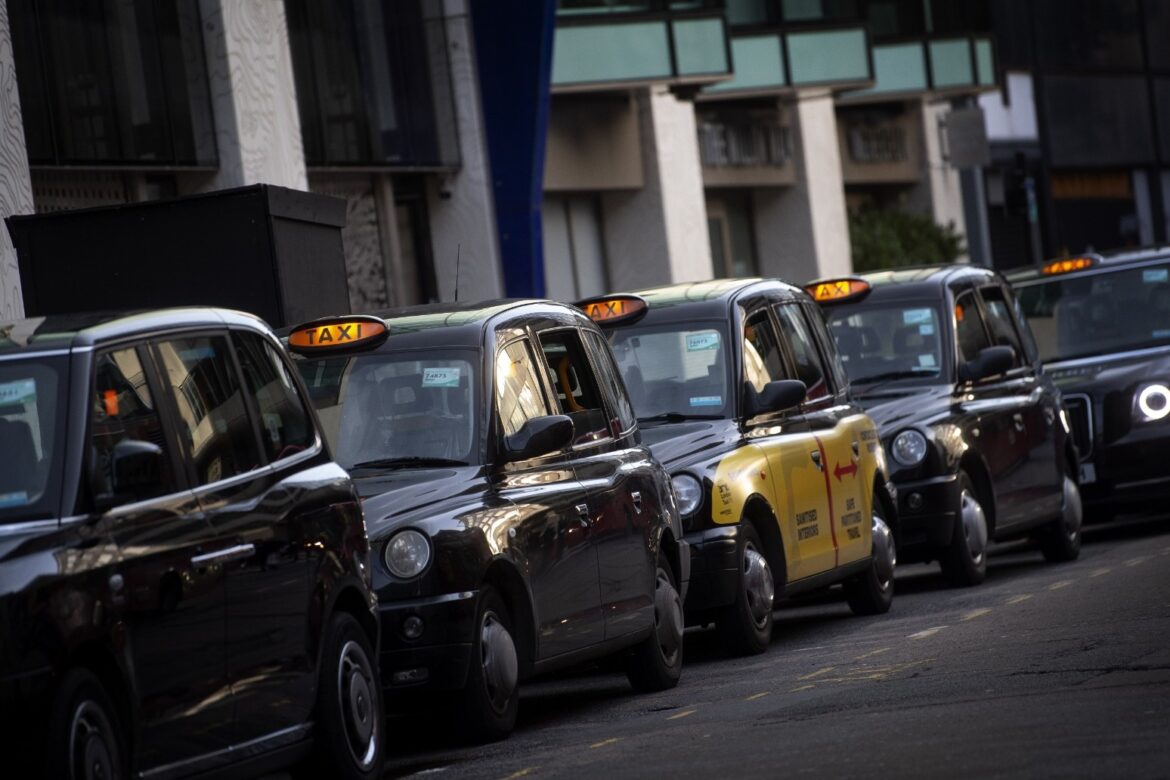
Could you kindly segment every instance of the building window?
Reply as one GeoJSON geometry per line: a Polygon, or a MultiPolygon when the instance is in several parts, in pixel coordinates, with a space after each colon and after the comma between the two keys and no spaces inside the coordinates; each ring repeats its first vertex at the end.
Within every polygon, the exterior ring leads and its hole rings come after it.
{"type": "Polygon", "coordinates": [[[702,166],[711,167],[747,167],[764,166],[783,167],[791,160],[793,145],[791,128],[772,121],[724,121],[712,118],[703,118],[698,124],[699,147],[702,166]]]}
{"type": "Polygon", "coordinates": [[[1037,22],[1035,27],[1037,59],[1041,67],[1054,70],[1065,69],[1086,70],[1092,69],[1137,70],[1143,68],[1141,23],[1137,0],[1036,0],[1034,6],[1037,22]]]}
{"type": "Polygon", "coordinates": [[[217,161],[198,4],[176,0],[104,0],[9,0],[8,9],[29,162],[35,165],[116,164],[214,167],[217,161]]]}
{"type": "Polygon", "coordinates": [[[717,278],[740,278],[758,275],[758,266],[753,235],[753,217],[751,205],[751,193],[747,190],[727,190],[714,194],[708,194],[706,201],[709,234],[714,273],[717,278]]]}
{"type": "Polygon", "coordinates": [[[605,293],[608,289],[602,229],[597,198],[591,195],[546,196],[542,210],[545,277],[545,296],[557,300],[575,300],[605,293]]]}

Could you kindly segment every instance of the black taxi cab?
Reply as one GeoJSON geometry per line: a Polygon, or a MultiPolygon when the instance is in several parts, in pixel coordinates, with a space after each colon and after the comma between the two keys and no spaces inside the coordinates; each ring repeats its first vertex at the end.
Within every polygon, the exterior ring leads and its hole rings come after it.
{"type": "Polygon", "coordinates": [[[1160,507],[1170,495],[1170,472],[1165,455],[1170,452],[1170,248],[1059,259],[1008,275],[1035,337],[1045,369],[1061,389],[1080,460],[1080,485],[1091,516],[1104,519],[1119,511],[1160,507]]]}
{"type": "Polygon", "coordinates": [[[818,311],[802,290],[779,281],[751,279],[684,284],[600,298],[578,303],[605,330],[647,442],[671,474],[686,534],[695,558],[686,612],[689,624],[714,623],[727,650],[740,653],[762,653],[771,642],[774,600],[843,582],[850,608],[863,615],[888,611],[893,593],[895,505],[875,424],[848,398],[848,385],[818,311]]]}
{"type": "Polygon", "coordinates": [[[899,557],[904,562],[937,560],[950,583],[963,587],[985,580],[987,541],[1034,535],[1048,561],[1068,561],[1079,555],[1081,519],[1075,451],[1060,404],[1060,394],[1040,364],[1033,338],[1004,279],[989,269],[956,265],[891,271],[810,283],[805,287],[823,308],[857,399],[879,425],[899,495],[899,557]]]}
{"type": "Polygon", "coordinates": [[[352,778],[380,777],[384,739],[376,661],[377,621],[365,529],[353,481],[332,459],[300,382],[274,334],[255,316],[219,309],[176,309],[127,315],[53,316],[0,323],[0,700],[0,740],[6,777],[109,778],[192,775],[225,770],[259,773],[316,749],[317,775],[352,778]]]}
{"type": "Polygon", "coordinates": [[[460,734],[477,739],[501,738],[512,730],[517,713],[518,681],[529,675],[612,654],[623,654],[629,681],[639,691],[673,688],[682,670],[682,604],[691,562],[667,475],[641,443],[638,425],[602,334],[579,310],[557,303],[520,300],[430,305],[317,321],[292,329],[286,338],[338,459],[350,471],[361,494],[375,556],[374,577],[382,623],[381,666],[389,704],[400,708],[448,691],[460,734]]]}

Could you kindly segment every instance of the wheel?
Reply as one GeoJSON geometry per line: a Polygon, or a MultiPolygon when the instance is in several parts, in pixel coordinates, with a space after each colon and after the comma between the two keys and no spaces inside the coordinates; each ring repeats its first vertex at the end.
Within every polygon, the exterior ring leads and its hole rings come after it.
{"type": "Polygon", "coordinates": [[[314,763],[318,776],[340,777],[352,780],[366,780],[381,776],[384,756],[384,714],[382,706],[380,680],[373,660],[374,655],[370,641],[356,619],[348,613],[338,612],[330,619],[321,661],[316,712],[318,731],[314,748],[314,763]]]}
{"type": "Polygon", "coordinates": [[[75,669],[65,675],[54,701],[50,722],[48,762],[48,777],[72,780],[114,780],[127,777],[129,761],[124,734],[118,715],[109,696],[96,676],[84,669],[75,669]]]}
{"type": "Polygon", "coordinates": [[[988,530],[985,510],[980,502],[973,482],[966,472],[959,472],[960,494],[959,510],[950,544],[940,553],[939,560],[944,576],[952,586],[959,587],[973,586],[982,583],[986,576],[986,551],[988,540],[988,530]]]}
{"type": "Polygon", "coordinates": [[[654,613],[655,631],[632,650],[627,662],[626,670],[628,679],[635,690],[645,692],[661,691],[675,687],[679,681],[682,667],[684,622],[682,603],[676,586],[672,569],[664,553],[660,552],[656,573],[654,600],[654,613]]]}
{"type": "Polygon", "coordinates": [[[513,634],[511,617],[503,598],[491,585],[485,585],[480,592],[476,621],[476,635],[473,642],[471,665],[460,708],[460,725],[473,740],[482,741],[498,740],[507,736],[514,729],[518,707],[518,661],[513,634]]]}
{"type": "Polygon", "coordinates": [[[740,525],[739,543],[740,579],[735,602],[721,609],[716,619],[716,625],[720,640],[726,651],[740,655],[758,654],[764,652],[770,643],[773,621],[774,580],[757,533],[751,523],[745,522],[740,525]]]}
{"type": "Polygon", "coordinates": [[[892,532],[885,520],[884,511],[877,495],[873,497],[872,520],[872,551],[871,564],[865,572],[847,581],[844,586],[847,603],[855,615],[873,615],[887,613],[892,603],[894,587],[894,573],[896,565],[896,547],[892,532]]]}
{"type": "Polygon", "coordinates": [[[1039,538],[1042,553],[1048,562],[1068,562],[1078,558],[1081,545],[1081,534],[1083,518],[1083,509],[1079,489],[1074,480],[1066,474],[1063,484],[1063,510],[1061,515],[1044,529],[1039,538]]]}

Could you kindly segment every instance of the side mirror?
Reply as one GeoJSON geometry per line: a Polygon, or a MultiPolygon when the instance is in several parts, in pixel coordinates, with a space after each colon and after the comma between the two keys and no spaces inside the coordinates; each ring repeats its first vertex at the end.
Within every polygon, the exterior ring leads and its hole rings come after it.
{"type": "Polygon", "coordinates": [[[111,459],[112,487],[113,499],[134,499],[156,494],[162,483],[162,473],[163,451],[159,446],[151,442],[136,440],[123,440],[114,445],[111,459]]]}
{"type": "Polygon", "coordinates": [[[807,392],[805,382],[798,380],[778,380],[766,384],[762,391],[756,393],[749,388],[748,399],[748,416],[778,412],[795,407],[805,399],[807,392]]]}
{"type": "Polygon", "coordinates": [[[508,461],[517,461],[529,459],[564,449],[572,443],[574,435],[574,425],[572,419],[566,415],[553,415],[529,419],[516,433],[506,437],[504,443],[508,461]]]}
{"type": "Polygon", "coordinates": [[[991,346],[981,350],[977,358],[960,366],[960,379],[964,381],[977,381],[992,376],[1005,373],[1015,365],[1016,355],[1014,348],[1010,346],[991,346]]]}

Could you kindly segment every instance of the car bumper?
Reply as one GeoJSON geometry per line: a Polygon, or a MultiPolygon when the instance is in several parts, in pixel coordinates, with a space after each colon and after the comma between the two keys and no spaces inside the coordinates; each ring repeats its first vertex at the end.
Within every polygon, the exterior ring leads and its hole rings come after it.
{"type": "Polygon", "coordinates": [[[1097,447],[1092,457],[1081,464],[1080,483],[1083,500],[1090,505],[1108,504],[1112,506],[1129,507],[1152,504],[1170,498],[1170,477],[1166,473],[1165,460],[1150,453],[1170,452],[1170,423],[1164,421],[1133,427],[1121,438],[1109,444],[1097,447]]]}
{"type": "Polygon", "coordinates": [[[959,481],[957,473],[923,480],[897,483],[898,525],[897,545],[900,560],[910,562],[918,558],[930,557],[932,553],[950,544],[959,507],[959,481]]]}
{"type": "Polygon", "coordinates": [[[689,544],[691,552],[690,588],[684,606],[689,621],[701,620],[706,612],[734,603],[739,583],[738,548],[739,526],[733,525],[712,528],[687,534],[685,541],[689,544]]]}
{"type": "Polygon", "coordinates": [[[471,656],[478,595],[478,591],[467,591],[405,602],[392,602],[380,605],[381,646],[380,661],[383,688],[394,693],[386,698],[391,703],[399,693],[409,690],[428,691],[458,690],[465,686],[471,656]],[[404,622],[413,617],[422,620],[422,633],[415,639],[408,639],[404,632],[404,622]]]}

